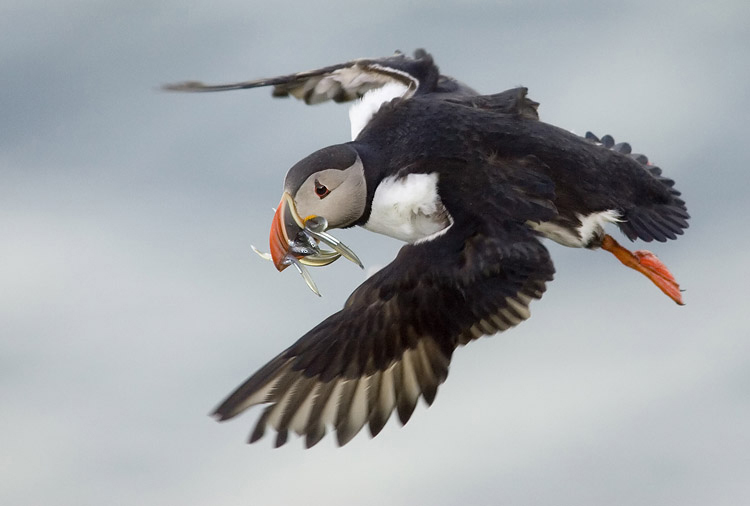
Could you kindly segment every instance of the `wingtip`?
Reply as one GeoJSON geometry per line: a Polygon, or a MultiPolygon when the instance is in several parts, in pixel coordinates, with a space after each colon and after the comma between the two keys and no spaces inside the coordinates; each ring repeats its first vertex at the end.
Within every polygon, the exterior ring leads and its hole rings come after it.
{"type": "Polygon", "coordinates": [[[161,90],[165,91],[178,92],[191,92],[200,91],[207,86],[199,81],[182,81],[184,82],[171,83],[165,84],[161,86],[161,90]]]}
{"type": "Polygon", "coordinates": [[[224,410],[220,406],[212,411],[208,416],[214,419],[218,422],[222,422],[231,418],[235,415],[224,410]]]}
{"type": "Polygon", "coordinates": [[[254,428],[247,441],[249,445],[250,444],[254,443],[261,439],[265,435],[266,423],[271,410],[267,408],[259,418],[254,428]]]}
{"type": "Polygon", "coordinates": [[[288,438],[288,431],[286,430],[282,430],[277,433],[277,435],[276,439],[274,443],[274,448],[279,448],[285,444],[287,442],[288,438]]]}
{"type": "Polygon", "coordinates": [[[368,425],[368,430],[369,428],[371,438],[376,437],[382,430],[390,417],[390,411],[387,417],[379,416],[380,417],[372,416],[370,417],[368,425]]]}
{"type": "Polygon", "coordinates": [[[347,428],[341,427],[336,429],[336,436],[337,444],[340,448],[344,446],[351,441],[358,432],[358,431],[347,430],[347,428]]]}
{"type": "Polygon", "coordinates": [[[326,433],[326,428],[324,424],[320,423],[313,426],[308,427],[305,436],[305,448],[309,449],[315,446],[322,440],[326,433]]]}

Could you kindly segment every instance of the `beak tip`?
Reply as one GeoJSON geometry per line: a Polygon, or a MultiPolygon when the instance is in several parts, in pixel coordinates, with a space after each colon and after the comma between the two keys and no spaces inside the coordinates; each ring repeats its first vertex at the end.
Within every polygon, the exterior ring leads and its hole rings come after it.
{"type": "Polygon", "coordinates": [[[285,264],[282,262],[274,262],[274,265],[279,273],[286,269],[289,265],[290,264],[285,264]]]}

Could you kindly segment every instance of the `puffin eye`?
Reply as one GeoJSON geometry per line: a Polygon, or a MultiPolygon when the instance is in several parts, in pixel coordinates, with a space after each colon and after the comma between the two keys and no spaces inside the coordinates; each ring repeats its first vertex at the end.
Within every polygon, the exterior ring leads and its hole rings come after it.
{"type": "Polygon", "coordinates": [[[315,184],[315,194],[321,199],[322,199],[327,196],[330,192],[330,190],[324,185],[316,181],[315,184]]]}

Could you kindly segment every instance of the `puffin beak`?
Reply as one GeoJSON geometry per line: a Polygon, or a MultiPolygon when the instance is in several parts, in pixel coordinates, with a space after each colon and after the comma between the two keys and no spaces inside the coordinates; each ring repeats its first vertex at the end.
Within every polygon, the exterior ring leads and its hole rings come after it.
{"type": "Polygon", "coordinates": [[[313,215],[303,219],[298,214],[293,198],[289,193],[285,191],[274,216],[270,232],[270,255],[261,252],[252,247],[261,257],[269,259],[273,262],[278,271],[282,271],[290,265],[294,265],[312,291],[318,295],[321,295],[305,266],[325,266],[343,256],[361,267],[362,263],[352,250],[325,231],[329,227],[324,217],[313,215]],[[333,251],[320,249],[320,242],[333,249],[333,251]]]}
{"type": "Polygon", "coordinates": [[[300,232],[304,229],[304,222],[297,214],[293,199],[288,192],[284,193],[275,213],[270,232],[270,251],[273,263],[280,272],[292,264],[291,257],[301,258],[304,255],[295,255],[290,252],[290,248],[300,232]]]}
{"type": "Polygon", "coordinates": [[[361,261],[353,251],[334,237],[326,232],[328,225],[324,217],[313,215],[303,219],[298,213],[293,198],[289,193],[285,192],[276,210],[272,223],[270,234],[270,244],[271,258],[278,271],[282,271],[290,265],[326,266],[342,256],[363,268],[361,261]],[[333,251],[320,250],[319,243],[329,246],[333,251]]]}

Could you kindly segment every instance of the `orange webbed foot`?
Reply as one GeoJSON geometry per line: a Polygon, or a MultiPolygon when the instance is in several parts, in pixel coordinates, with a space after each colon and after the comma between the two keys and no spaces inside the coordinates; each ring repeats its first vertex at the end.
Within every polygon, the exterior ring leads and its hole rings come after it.
{"type": "Polygon", "coordinates": [[[605,235],[602,244],[602,249],[609,251],[615,255],[623,264],[643,274],[653,282],[659,289],[673,300],[680,305],[684,305],[680,288],[673,275],[658,257],[649,251],[641,250],[631,252],[617,243],[611,236],[605,235]]]}

